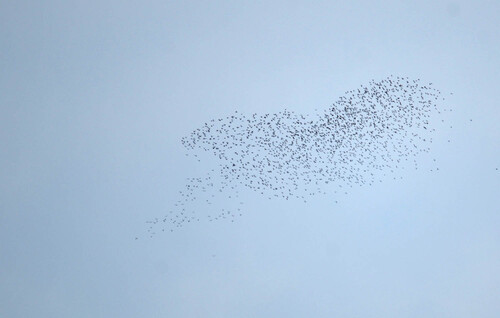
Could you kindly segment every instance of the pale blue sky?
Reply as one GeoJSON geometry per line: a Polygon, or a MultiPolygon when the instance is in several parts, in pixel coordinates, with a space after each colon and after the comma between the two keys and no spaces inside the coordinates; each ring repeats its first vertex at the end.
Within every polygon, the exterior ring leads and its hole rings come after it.
{"type": "Polygon", "coordinates": [[[0,2],[0,314],[4,317],[403,317],[499,317],[500,301],[500,174],[500,108],[498,97],[500,78],[500,3],[496,1],[201,1],[17,1],[0,2]],[[144,236],[147,220],[161,216],[173,205],[187,177],[201,176],[216,161],[197,162],[185,157],[180,139],[209,120],[235,112],[252,113],[278,112],[285,108],[304,114],[330,105],[347,90],[392,74],[423,79],[445,92],[454,92],[445,102],[455,110],[447,115],[454,129],[440,129],[431,157],[437,159],[441,172],[432,174],[430,157],[421,157],[421,170],[399,173],[403,180],[388,179],[377,186],[357,188],[343,197],[317,196],[306,203],[271,200],[243,191],[246,213],[236,222],[201,222],[152,239],[133,240],[135,236],[144,236]]]}

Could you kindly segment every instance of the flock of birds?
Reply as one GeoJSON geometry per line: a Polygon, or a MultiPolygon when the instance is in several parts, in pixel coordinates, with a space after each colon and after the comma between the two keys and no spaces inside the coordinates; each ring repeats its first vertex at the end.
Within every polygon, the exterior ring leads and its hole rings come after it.
{"type": "Polygon", "coordinates": [[[286,200],[305,200],[312,195],[332,193],[346,193],[346,189],[356,185],[367,186],[383,179],[382,175],[407,167],[418,169],[418,156],[431,150],[437,120],[444,122],[441,113],[452,110],[438,107],[444,99],[441,92],[430,83],[423,83],[419,80],[405,77],[390,76],[380,81],[371,80],[368,84],[347,92],[329,108],[309,115],[303,115],[287,110],[272,114],[260,114],[245,115],[237,112],[225,118],[211,120],[182,139],[182,144],[200,160],[199,152],[212,153],[220,165],[201,178],[190,178],[175,205],[165,216],[147,222],[150,238],[160,231],[172,231],[189,223],[203,220],[214,221],[223,219],[232,220],[241,215],[243,202],[239,199],[240,189],[248,188],[270,199],[274,197],[286,200]],[[208,205],[221,201],[221,194],[224,202],[232,202],[231,207],[201,216],[199,210],[206,210],[199,204],[208,205]]]}

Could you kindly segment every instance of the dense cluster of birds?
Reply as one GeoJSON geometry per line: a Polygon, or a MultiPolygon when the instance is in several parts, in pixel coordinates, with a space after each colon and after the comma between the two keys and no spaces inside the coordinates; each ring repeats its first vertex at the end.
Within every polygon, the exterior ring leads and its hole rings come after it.
{"type": "Polygon", "coordinates": [[[209,205],[222,194],[226,201],[235,201],[231,209],[224,209],[206,216],[207,221],[223,219],[231,220],[240,215],[243,202],[239,200],[239,191],[244,187],[271,198],[307,200],[308,196],[327,193],[328,185],[336,187],[333,192],[342,191],[354,185],[371,185],[380,178],[380,173],[384,174],[409,166],[418,168],[418,155],[431,150],[435,120],[443,111],[452,111],[438,107],[444,98],[441,92],[430,83],[422,83],[419,79],[404,77],[390,76],[380,81],[371,80],[368,84],[347,92],[328,108],[309,115],[300,114],[287,110],[276,113],[244,115],[236,111],[225,118],[211,120],[182,139],[182,144],[197,157],[200,152],[212,153],[220,165],[202,178],[190,178],[180,194],[181,198],[165,216],[150,221],[149,233],[151,237],[158,231],[155,225],[162,224],[161,231],[170,230],[203,219],[196,207],[187,208],[196,201],[209,205]]]}

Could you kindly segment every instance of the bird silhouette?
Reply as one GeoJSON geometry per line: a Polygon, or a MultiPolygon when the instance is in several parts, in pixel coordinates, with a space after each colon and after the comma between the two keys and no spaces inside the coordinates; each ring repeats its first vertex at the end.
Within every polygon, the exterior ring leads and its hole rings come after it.
{"type": "MultiPolygon", "coordinates": [[[[172,209],[161,219],[171,227],[179,228],[193,221],[199,221],[198,208],[185,209],[190,203],[201,201],[210,205],[216,196],[224,196],[224,200],[238,202],[240,189],[250,189],[268,198],[297,199],[307,202],[307,197],[327,193],[325,186],[335,184],[340,187],[371,186],[376,181],[382,182],[380,174],[389,174],[403,168],[405,162],[411,162],[418,169],[417,156],[429,152],[435,130],[432,119],[447,110],[438,107],[438,100],[442,101],[441,92],[430,83],[422,83],[420,79],[411,79],[392,75],[379,81],[372,80],[367,84],[346,92],[329,107],[309,114],[299,114],[286,109],[276,113],[254,114],[246,115],[236,111],[227,117],[210,120],[180,140],[182,144],[200,162],[203,153],[212,154],[218,162],[218,167],[209,171],[205,177],[188,178],[185,187],[180,193],[182,198],[177,201],[172,209]]],[[[236,216],[241,216],[240,209],[244,202],[240,201],[238,207],[208,214],[206,219],[211,222],[229,218],[233,223],[236,216]]],[[[147,223],[158,225],[156,219],[147,223]]],[[[150,228],[149,233],[156,233],[150,228]]]]}

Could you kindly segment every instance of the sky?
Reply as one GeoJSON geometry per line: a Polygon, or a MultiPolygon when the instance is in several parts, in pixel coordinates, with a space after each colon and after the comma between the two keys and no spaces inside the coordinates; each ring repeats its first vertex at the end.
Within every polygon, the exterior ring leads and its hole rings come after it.
{"type": "MultiPolygon", "coordinates": [[[[1,1],[0,7],[0,317],[399,317],[497,317],[500,310],[500,108],[498,101],[498,84],[500,80],[500,2],[494,1],[41,1],[1,1]],[[218,162],[209,156],[199,162],[187,156],[180,140],[208,121],[235,113],[276,113],[285,109],[304,114],[328,107],[346,92],[372,80],[382,80],[391,74],[430,81],[446,95],[447,120],[453,128],[439,127],[430,155],[421,157],[419,170],[397,172],[397,179],[389,178],[374,185],[353,188],[347,196],[318,195],[305,202],[263,198],[249,189],[240,190],[245,212],[235,222],[203,220],[177,230],[148,237],[146,221],[162,216],[173,206],[188,178],[202,176],[218,162]],[[429,170],[437,160],[439,172],[429,170]]],[[[204,214],[210,207],[200,204],[196,207],[204,214]]]]}

